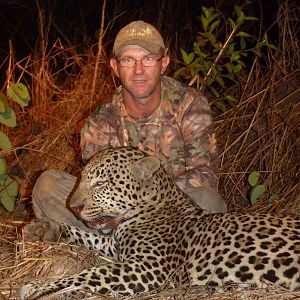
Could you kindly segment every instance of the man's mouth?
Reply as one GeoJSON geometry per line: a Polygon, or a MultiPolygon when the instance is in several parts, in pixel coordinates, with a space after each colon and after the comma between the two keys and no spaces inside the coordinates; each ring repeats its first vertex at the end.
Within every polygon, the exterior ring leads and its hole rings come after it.
{"type": "Polygon", "coordinates": [[[145,85],[147,82],[147,80],[137,79],[135,80],[133,80],[134,85],[145,85]]]}

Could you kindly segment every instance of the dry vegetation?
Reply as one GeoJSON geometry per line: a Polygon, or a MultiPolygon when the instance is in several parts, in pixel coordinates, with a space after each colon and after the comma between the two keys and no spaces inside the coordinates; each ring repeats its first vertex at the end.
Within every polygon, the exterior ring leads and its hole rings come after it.
{"type": "MultiPolygon", "coordinates": [[[[101,263],[101,259],[91,252],[61,244],[52,245],[27,243],[23,241],[20,228],[30,219],[30,193],[33,185],[40,172],[49,168],[55,168],[77,175],[81,167],[80,161],[79,134],[82,119],[114,89],[115,85],[109,69],[104,51],[96,51],[101,47],[101,37],[98,45],[91,49],[84,55],[77,54],[75,49],[64,47],[59,40],[49,49],[45,38],[41,47],[41,54],[16,62],[14,58],[12,45],[7,74],[7,81],[28,83],[31,92],[32,106],[23,112],[16,106],[18,127],[7,132],[16,148],[9,153],[4,153],[10,162],[10,173],[16,176],[20,186],[20,198],[14,213],[8,214],[0,207],[0,299],[15,299],[17,287],[32,279],[72,273],[88,265],[101,263]]],[[[238,106],[216,117],[217,136],[219,144],[221,168],[220,181],[220,190],[231,209],[271,212],[284,214],[300,212],[299,158],[300,148],[300,110],[299,27],[298,29],[299,8],[290,9],[282,5],[278,15],[278,23],[281,34],[279,49],[282,51],[269,56],[267,63],[262,64],[259,59],[255,61],[241,89],[241,100],[238,106]],[[252,206],[249,205],[249,186],[246,179],[248,174],[255,170],[259,170],[268,184],[268,196],[273,192],[277,197],[271,203],[267,197],[252,206]]],[[[212,293],[204,288],[186,288],[175,290],[168,290],[153,294],[125,299],[300,299],[300,292],[293,293],[273,286],[267,288],[231,287],[224,291],[212,293]]],[[[99,295],[97,299],[105,299],[99,295]]]]}

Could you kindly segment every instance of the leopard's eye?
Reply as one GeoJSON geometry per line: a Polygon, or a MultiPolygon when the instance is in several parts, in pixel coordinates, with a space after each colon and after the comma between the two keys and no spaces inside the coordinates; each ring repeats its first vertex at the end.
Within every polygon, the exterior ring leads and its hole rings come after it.
{"type": "Polygon", "coordinates": [[[104,186],[105,186],[108,181],[106,180],[102,180],[96,179],[92,181],[91,184],[93,188],[100,188],[104,186]]]}

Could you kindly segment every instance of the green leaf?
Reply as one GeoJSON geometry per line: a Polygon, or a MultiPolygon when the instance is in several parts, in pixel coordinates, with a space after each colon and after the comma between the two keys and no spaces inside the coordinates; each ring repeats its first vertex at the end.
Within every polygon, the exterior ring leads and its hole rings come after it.
{"type": "Polygon", "coordinates": [[[4,174],[6,170],[6,160],[2,157],[0,157],[0,174],[4,174]]]}
{"type": "Polygon", "coordinates": [[[230,59],[232,60],[230,61],[234,61],[240,58],[240,56],[238,52],[239,51],[234,51],[231,55],[230,59]]]}
{"type": "Polygon", "coordinates": [[[7,175],[6,174],[2,175],[1,174],[1,179],[5,179],[5,181],[1,180],[0,191],[0,198],[1,202],[7,211],[11,212],[13,211],[17,195],[18,195],[18,186],[16,181],[7,175]]]}
{"type": "Polygon", "coordinates": [[[251,37],[251,35],[245,32],[240,31],[240,32],[236,34],[236,36],[243,37],[251,37]]]}
{"type": "Polygon", "coordinates": [[[240,65],[242,66],[240,67],[245,67],[245,64],[242,60],[238,59],[235,61],[240,65]]]}
{"type": "Polygon", "coordinates": [[[1,91],[0,93],[0,113],[2,113],[6,111],[8,106],[7,100],[5,96],[1,91]]]}
{"type": "Polygon", "coordinates": [[[18,186],[16,180],[15,180],[10,177],[8,177],[5,183],[6,188],[5,188],[9,196],[14,197],[16,197],[18,194],[18,186]]]}
{"type": "Polygon", "coordinates": [[[24,84],[20,83],[17,83],[10,86],[7,91],[7,95],[13,99],[16,102],[23,107],[28,105],[30,101],[30,96],[27,88],[24,84]]]}
{"type": "Polygon", "coordinates": [[[203,11],[206,18],[209,18],[211,14],[211,9],[209,8],[204,7],[206,6],[202,6],[202,11],[203,11]]]}
{"type": "Polygon", "coordinates": [[[187,54],[185,50],[181,49],[180,48],[182,56],[184,63],[188,65],[189,64],[193,61],[194,57],[194,52],[192,52],[189,54],[187,54]]]}
{"type": "Polygon", "coordinates": [[[213,30],[219,25],[220,21],[221,20],[216,20],[218,21],[213,22],[210,26],[209,32],[212,33],[213,30]]]}
{"type": "Polygon", "coordinates": [[[250,199],[252,204],[253,204],[263,195],[266,190],[266,185],[262,184],[263,185],[257,185],[251,190],[250,197],[251,197],[250,199]]]}
{"type": "Polygon", "coordinates": [[[10,150],[12,147],[11,143],[8,137],[7,136],[7,135],[0,131],[0,149],[6,150],[10,150]]]}
{"type": "Polygon", "coordinates": [[[211,85],[210,88],[213,93],[216,97],[217,98],[221,97],[220,96],[219,92],[213,87],[211,85]]]}
{"type": "MultiPolygon", "coordinates": [[[[0,186],[3,185],[4,185],[5,181],[10,177],[6,174],[0,174],[0,186]]],[[[1,188],[0,190],[1,192],[1,188]]]]}
{"type": "Polygon", "coordinates": [[[195,42],[193,44],[193,52],[198,55],[199,55],[200,51],[201,52],[199,43],[195,42]]]}
{"type": "Polygon", "coordinates": [[[248,53],[244,51],[245,52],[240,52],[240,55],[244,57],[247,57],[248,55],[248,53]]]}
{"type": "Polygon", "coordinates": [[[183,73],[186,71],[186,67],[182,67],[177,70],[175,72],[173,76],[176,80],[178,78],[183,75],[181,74],[183,73]]]}
{"type": "Polygon", "coordinates": [[[245,21],[245,15],[242,13],[240,17],[237,18],[236,22],[237,26],[239,26],[243,25],[243,24],[245,21]]]}
{"type": "Polygon", "coordinates": [[[231,56],[234,51],[235,43],[231,43],[228,48],[228,52],[231,56]]]}
{"type": "Polygon", "coordinates": [[[234,65],[233,73],[235,73],[235,74],[240,72],[242,68],[242,66],[243,65],[239,64],[235,66],[234,65]]]}
{"type": "Polygon", "coordinates": [[[237,99],[231,95],[226,95],[225,99],[229,102],[229,104],[233,107],[236,105],[237,101],[237,99]]]}
{"type": "Polygon", "coordinates": [[[228,18],[228,22],[229,22],[233,30],[236,29],[237,26],[234,21],[230,18],[228,18]]]}
{"type": "Polygon", "coordinates": [[[8,107],[6,111],[2,113],[0,113],[0,122],[5,125],[9,127],[15,127],[16,125],[16,116],[14,110],[10,107],[8,107]]]}
{"type": "Polygon", "coordinates": [[[219,101],[215,103],[216,107],[222,111],[222,112],[226,112],[226,108],[225,104],[219,101]]]}
{"type": "Polygon", "coordinates": [[[211,61],[207,60],[205,61],[204,61],[203,65],[205,66],[205,70],[208,71],[213,64],[211,61]]]}
{"type": "Polygon", "coordinates": [[[212,44],[216,42],[216,36],[213,34],[209,32],[207,33],[207,37],[212,44]]]}
{"type": "Polygon", "coordinates": [[[249,174],[248,179],[248,183],[253,187],[257,185],[258,181],[258,180],[260,177],[261,176],[259,171],[253,171],[253,172],[249,174]]]}
{"type": "Polygon", "coordinates": [[[201,57],[197,57],[188,67],[189,68],[201,68],[203,64],[203,59],[201,57]]]}
{"type": "Polygon", "coordinates": [[[261,46],[265,46],[269,48],[270,49],[272,49],[276,51],[279,51],[279,49],[272,44],[267,41],[268,40],[264,40],[261,42],[261,46]]]}
{"type": "Polygon", "coordinates": [[[244,20],[249,21],[256,21],[259,19],[255,17],[244,17],[244,20]]]}
{"type": "Polygon", "coordinates": [[[211,45],[215,48],[215,50],[218,52],[220,52],[222,48],[222,43],[221,43],[217,41],[211,45]]]}
{"type": "Polygon", "coordinates": [[[228,73],[232,73],[234,68],[233,64],[231,63],[226,63],[225,66],[228,72],[228,73]]]}
{"type": "Polygon", "coordinates": [[[200,50],[199,55],[201,58],[206,58],[207,56],[208,55],[200,50]]]}
{"type": "Polygon", "coordinates": [[[203,28],[206,33],[207,29],[209,22],[207,18],[206,19],[203,15],[200,17],[203,28]]]}
{"type": "Polygon", "coordinates": [[[2,193],[0,196],[0,198],[1,202],[4,207],[8,212],[12,212],[14,208],[16,200],[16,197],[11,197],[13,196],[8,195],[8,193],[2,193]]]}
{"type": "MultiPolygon", "coordinates": [[[[219,13],[216,13],[212,14],[209,18],[209,23],[210,23],[217,18],[220,14],[219,13]]],[[[211,9],[211,13],[213,13],[214,9],[212,7],[211,9]]]]}
{"type": "Polygon", "coordinates": [[[238,17],[240,17],[242,15],[242,11],[240,6],[236,5],[234,5],[234,9],[238,17]]]}
{"type": "Polygon", "coordinates": [[[221,77],[217,75],[215,78],[215,79],[219,84],[222,88],[223,86],[224,88],[225,84],[223,80],[222,77],[221,77]]]}
{"type": "Polygon", "coordinates": [[[270,43],[267,43],[267,47],[276,51],[279,51],[279,48],[278,48],[274,45],[270,43]]]}

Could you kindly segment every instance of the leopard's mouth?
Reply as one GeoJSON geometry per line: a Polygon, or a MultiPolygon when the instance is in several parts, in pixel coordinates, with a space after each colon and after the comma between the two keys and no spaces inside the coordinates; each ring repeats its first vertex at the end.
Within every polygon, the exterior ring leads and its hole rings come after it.
{"type": "Polygon", "coordinates": [[[84,221],[87,226],[93,229],[108,230],[112,230],[116,229],[119,225],[121,223],[124,221],[124,218],[120,216],[106,215],[102,215],[98,217],[91,220],[85,221],[84,221]]]}

